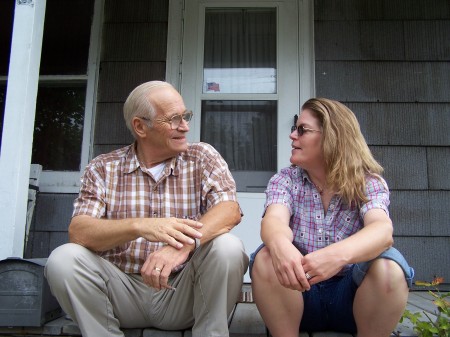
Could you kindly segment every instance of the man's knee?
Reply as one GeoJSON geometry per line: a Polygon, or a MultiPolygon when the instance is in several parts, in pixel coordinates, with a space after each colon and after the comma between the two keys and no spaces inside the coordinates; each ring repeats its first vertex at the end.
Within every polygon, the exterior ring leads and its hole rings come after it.
{"type": "Polygon", "coordinates": [[[223,265],[226,264],[232,267],[234,266],[239,267],[240,265],[246,270],[248,263],[248,256],[246,255],[244,246],[241,240],[237,237],[231,234],[227,233],[219,236],[214,239],[210,242],[211,248],[208,254],[208,258],[214,259],[214,260],[223,265]]]}
{"type": "Polygon", "coordinates": [[[58,247],[54,250],[53,250],[48,259],[46,264],[44,273],[50,284],[51,284],[58,280],[61,281],[72,278],[74,274],[76,267],[79,263],[80,259],[82,259],[84,255],[89,254],[93,254],[88,250],[80,245],[69,243],[58,247]]]}

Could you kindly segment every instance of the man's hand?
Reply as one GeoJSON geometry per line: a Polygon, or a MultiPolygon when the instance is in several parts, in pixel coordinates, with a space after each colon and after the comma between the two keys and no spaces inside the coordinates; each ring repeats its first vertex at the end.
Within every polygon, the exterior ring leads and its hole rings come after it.
{"type": "Polygon", "coordinates": [[[149,286],[159,290],[163,288],[172,289],[172,287],[168,285],[168,278],[174,268],[187,260],[190,252],[194,247],[186,246],[181,249],[176,249],[169,246],[165,246],[149,255],[141,270],[141,274],[145,283],[149,286]]]}
{"type": "Polygon", "coordinates": [[[150,241],[164,242],[173,247],[178,249],[182,248],[185,244],[191,245],[195,243],[194,238],[201,238],[202,234],[196,230],[202,228],[203,224],[197,221],[188,219],[182,219],[171,217],[169,218],[144,218],[140,223],[140,236],[150,241]]]}

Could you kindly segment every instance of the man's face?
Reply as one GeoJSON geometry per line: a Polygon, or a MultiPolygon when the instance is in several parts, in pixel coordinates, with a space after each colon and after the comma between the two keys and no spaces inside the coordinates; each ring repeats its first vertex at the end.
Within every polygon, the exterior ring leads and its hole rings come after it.
{"type": "Polygon", "coordinates": [[[171,120],[174,116],[181,115],[187,111],[182,98],[176,90],[165,87],[159,89],[152,94],[153,103],[156,109],[156,115],[152,122],[152,127],[148,128],[145,143],[152,148],[152,152],[165,159],[173,157],[182,152],[187,150],[187,143],[186,134],[189,130],[188,122],[182,120],[179,125],[172,125],[171,120]]]}

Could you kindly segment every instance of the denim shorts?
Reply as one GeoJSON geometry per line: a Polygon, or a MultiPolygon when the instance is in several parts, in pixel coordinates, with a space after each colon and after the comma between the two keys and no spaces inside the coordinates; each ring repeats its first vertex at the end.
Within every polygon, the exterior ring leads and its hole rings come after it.
{"type": "MultiPolygon", "coordinates": [[[[353,301],[357,289],[363,280],[373,260],[352,265],[341,275],[333,277],[312,286],[310,291],[301,293],[304,301],[304,312],[300,327],[300,331],[321,331],[332,330],[337,332],[356,333],[356,325],[353,315],[353,301]]],[[[396,249],[392,247],[381,254],[376,258],[384,258],[392,260],[396,262],[400,265],[404,272],[408,287],[411,287],[414,274],[414,270],[409,265],[401,253],[396,249]]],[[[256,254],[265,246],[261,245],[251,256],[249,268],[250,276],[256,254]]]]}

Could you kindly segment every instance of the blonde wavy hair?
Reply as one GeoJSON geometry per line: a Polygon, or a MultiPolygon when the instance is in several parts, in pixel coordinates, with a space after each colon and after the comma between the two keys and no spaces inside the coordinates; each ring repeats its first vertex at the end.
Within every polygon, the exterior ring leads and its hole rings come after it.
{"type": "Polygon", "coordinates": [[[374,158],[361,132],[359,124],[353,112],[347,107],[340,102],[324,98],[312,98],[305,102],[301,109],[302,111],[306,109],[310,110],[319,121],[322,128],[322,149],[325,160],[325,169],[327,181],[327,185],[333,188],[349,205],[355,202],[358,206],[368,201],[366,196],[365,179],[366,175],[372,175],[379,178],[383,171],[382,167],[374,158]]]}

